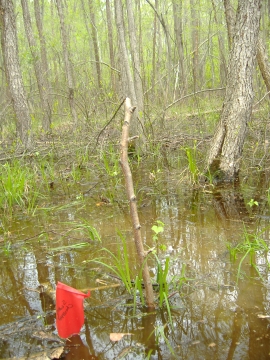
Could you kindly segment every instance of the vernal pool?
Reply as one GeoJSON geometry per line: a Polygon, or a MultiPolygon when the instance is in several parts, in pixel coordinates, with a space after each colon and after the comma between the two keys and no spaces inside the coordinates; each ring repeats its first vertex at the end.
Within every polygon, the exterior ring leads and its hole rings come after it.
{"type": "MultiPolygon", "coordinates": [[[[167,307],[148,309],[140,303],[140,297],[127,293],[123,285],[105,266],[89,261],[99,258],[101,249],[105,247],[117,255],[122,250],[119,230],[127,243],[131,273],[134,278],[139,271],[136,261],[136,255],[127,201],[108,203],[98,200],[97,196],[77,198],[55,198],[47,209],[37,210],[34,216],[14,216],[10,224],[2,228],[1,256],[1,279],[0,358],[49,358],[84,359],[262,359],[270,359],[269,252],[262,249],[252,254],[254,267],[250,265],[250,255],[243,259],[244,254],[238,254],[236,261],[231,261],[228,243],[233,247],[241,243],[250,235],[251,242],[258,237],[269,246],[269,225],[270,215],[267,200],[262,197],[259,206],[249,206],[251,190],[244,191],[230,187],[219,189],[212,188],[193,190],[181,188],[174,192],[168,184],[159,194],[143,189],[144,195],[137,199],[145,249],[154,247],[159,260],[164,264],[166,257],[170,257],[169,282],[169,300],[172,319],[171,324],[167,307]],[[54,293],[57,280],[82,291],[91,290],[91,297],[85,300],[85,322],[80,334],[67,340],[58,338],[55,326],[55,304],[54,293]],[[164,222],[164,230],[154,242],[151,228],[158,220],[164,222]],[[109,334],[123,334],[120,341],[112,341],[109,334]],[[101,240],[89,233],[91,224],[97,231],[101,240]]],[[[150,260],[149,267],[155,282],[157,270],[155,262],[150,260]]]]}

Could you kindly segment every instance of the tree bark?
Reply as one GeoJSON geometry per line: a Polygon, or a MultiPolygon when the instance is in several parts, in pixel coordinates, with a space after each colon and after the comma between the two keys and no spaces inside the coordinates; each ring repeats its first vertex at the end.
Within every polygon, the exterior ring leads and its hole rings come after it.
{"type": "Polygon", "coordinates": [[[182,14],[183,0],[172,0],[173,9],[174,25],[175,42],[176,42],[178,56],[179,72],[179,82],[180,92],[182,93],[183,91],[186,87],[186,74],[184,66],[184,54],[183,39],[183,35],[182,14]]]}
{"type": "Polygon", "coordinates": [[[41,68],[41,74],[42,82],[43,82],[47,98],[46,100],[48,104],[47,107],[49,122],[51,125],[52,117],[52,100],[49,94],[50,83],[49,80],[49,70],[47,54],[46,42],[43,29],[43,12],[39,2],[39,0],[34,0],[34,7],[36,23],[39,39],[40,44],[41,68]]]}
{"type": "MultiPolygon", "coordinates": [[[[122,0],[115,0],[115,14],[116,22],[118,37],[120,52],[120,61],[123,69],[125,73],[125,76],[121,75],[122,86],[123,90],[128,89],[128,96],[136,107],[137,105],[137,99],[131,70],[129,62],[129,58],[128,51],[126,46],[125,37],[125,32],[123,15],[122,4],[122,0]]],[[[133,125],[131,125],[131,130],[134,135],[141,135],[143,130],[139,128],[137,120],[133,125]]],[[[137,119],[137,112],[135,109],[135,118],[137,119]]],[[[127,94],[121,94],[124,96],[127,94]]]]}
{"type": "Polygon", "coordinates": [[[234,38],[230,55],[226,93],[220,120],[211,146],[207,161],[207,167],[212,176],[216,176],[225,181],[233,181],[237,179],[239,173],[241,157],[246,134],[248,121],[250,120],[254,94],[253,89],[253,78],[259,30],[261,0],[239,0],[236,21],[234,38]]]}
{"type": "MultiPolygon", "coordinates": [[[[158,32],[157,15],[155,11],[154,14],[154,19],[153,30],[153,34],[152,61],[152,75],[151,84],[153,88],[153,94],[155,98],[155,88],[156,76],[157,66],[156,62],[157,55],[156,57],[157,41],[157,35],[159,31],[158,32]]],[[[159,9],[158,8],[158,0],[155,0],[155,8],[159,9]]]]}
{"type": "MultiPolygon", "coordinates": [[[[2,83],[2,88],[1,99],[5,98],[8,102],[12,103],[12,97],[10,93],[8,81],[8,73],[5,59],[4,52],[4,37],[3,22],[3,18],[4,17],[0,16],[0,22],[1,40],[2,58],[3,64],[2,62],[3,70],[1,75],[2,83]]],[[[1,131],[2,129],[2,123],[1,125],[1,131]]]]}
{"type": "MultiPolygon", "coordinates": [[[[142,87],[143,90],[146,86],[145,81],[146,80],[145,73],[145,63],[144,56],[145,58],[144,51],[144,47],[145,49],[143,38],[144,31],[143,27],[142,20],[144,16],[143,10],[141,4],[141,0],[136,0],[135,14],[134,18],[137,19],[137,46],[139,59],[140,67],[140,71],[142,87]]],[[[144,94],[143,95],[143,103],[145,103],[144,94]]]]}
{"type": "Polygon", "coordinates": [[[197,5],[194,0],[190,0],[191,22],[191,32],[192,54],[192,64],[193,84],[194,93],[198,90],[200,81],[199,80],[200,76],[199,63],[199,23],[200,25],[199,16],[199,12],[198,12],[196,7],[197,5]]]}
{"type": "MultiPolygon", "coordinates": [[[[220,30],[217,35],[218,39],[219,51],[219,68],[220,80],[220,84],[224,86],[224,85],[226,82],[227,71],[227,67],[225,55],[225,51],[224,42],[223,38],[224,38],[223,33],[222,35],[220,30]]],[[[214,0],[211,0],[214,13],[214,20],[218,28],[222,29],[223,28],[222,25],[221,20],[220,22],[217,15],[216,6],[214,0]]]]}
{"type": "MultiPolygon", "coordinates": [[[[87,31],[89,43],[89,57],[90,59],[94,58],[93,54],[92,53],[93,44],[92,43],[92,37],[89,25],[90,21],[89,22],[88,12],[86,11],[85,4],[84,0],[81,0],[81,5],[84,19],[85,25],[87,31]]],[[[96,71],[96,65],[94,64],[93,63],[92,68],[93,73],[97,72],[96,71]]]]}
{"type": "Polygon", "coordinates": [[[165,39],[167,48],[167,57],[166,61],[167,75],[166,73],[167,80],[165,90],[165,103],[168,97],[169,91],[171,84],[172,63],[171,54],[172,54],[171,50],[171,46],[169,34],[165,20],[162,14],[163,13],[159,13],[155,6],[149,1],[151,0],[146,0],[146,1],[151,7],[154,11],[163,29],[165,35],[165,39]]]}
{"type": "Polygon", "coordinates": [[[45,86],[43,79],[41,67],[40,55],[38,50],[38,46],[35,39],[33,32],[32,24],[27,0],[21,0],[25,30],[31,53],[33,61],[35,74],[37,81],[38,89],[40,97],[43,116],[42,119],[42,126],[45,132],[49,132],[50,130],[51,119],[50,118],[50,107],[48,99],[48,90],[45,86]]]}
{"type": "Polygon", "coordinates": [[[143,113],[144,109],[143,92],[142,80],[141,71],[140,61],[137,43],[137,38],[135,26],[134,14],[132,6],[132,0],[126,0],[127,13],[130,44],[131,52],[133,67],[134,79],[134,83],[137,101],[137,109],[143,127],[143,113]]]}
{"type": "Polygon", "coordinates": [[[1,23],[3,35],[2,49],[5,62],[8,83],[17,122],[16,123],[17,133],[22,143],[25,148],[30,148],[32,143],[31,132],[31,120],[26,96],[23,84],[23,81],[19,61],[15,15],[13,1],[9,0],[0,0],[0,9],[1,23]]]}
{"type": "MultiPolygon", "coordinates": [[[[257,60],[261,74],[266,86],[268,93],[270,90],[270,65],[267,54],[266,47],[263,40],[262,33],[260,33],[258,38],[257,47],[257,60]]],[[[235,23],[235,14],[232,6],[230,0],[224,0],[225,15],[227,24],[228,35],[229,41],[229,45],[231,45],[232,40],[234,31],[235,23]]]]}
{"type": "Polygon", "coordinates": [[[98,42],[98,37],[96,24],[94,7],[93,0],[89,0],[89,11],[91,23],[91,27],[92,39],[94,47],[95,62],[96,66],[97,80],[99,89],[103,88],[102,87],[102,78],[101,69],[100,58],[98,42]]]}
{"type": "MultiPolygon", "coordinates": [[[[110,1],[111,0],[106,0],[106,14],[108,33],[108,41],[110,60],[110,64],[112,68],[115,68],[114,48],[113,41],[113,34],[112,15],[110,1]]],[[[111,85],[114,92],[115,94],[117,91],[116,84],[116,80],[114,71],[111,68],[111,85]]]]}
{"type": "Polygon", "coordinates": [[[68,33],[66,28],[64,11],[63,6],[63,0],[56,0],[56,2],[58,13],[60,24],[60,29],[62,44],[63,53],[65,70],[66,79],[67,79],[69,99],[69,103],[73,119],[76,124],[77,122],[77,114],[75,106],[74,95],[74,82],[73,78],[71,65],[69,57],[70,57],[68,47],[68,33]]]}
{"type": "Polygon", "coordinates": [[[142,274],[145,287],[147,306],[153,308],[154,306],[154,298],[152,284],[150,275],[146,259],[146,254],[144,250],[143,245],[141,234],[141,226],[139,220],[136,201],[136,197],[134,193],[134,189],[132,175],[129,165],[128,158],[128,143],[130,122],[135,109],[131,104],[131,100],[128,98],[126,98],[125,105],[125,114],[124,123],[122,128],[121,149],[121,164],[122,168],[125,178],[126,189],[128,198],[130,205],[130,214],[132,219],[134,239],[140,266],[143,269],[142,274]]]}

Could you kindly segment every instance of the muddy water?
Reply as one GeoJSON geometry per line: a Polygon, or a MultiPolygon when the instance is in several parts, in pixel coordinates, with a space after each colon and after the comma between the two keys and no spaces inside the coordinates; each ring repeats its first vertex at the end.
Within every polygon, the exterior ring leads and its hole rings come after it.
{"type": "MultiPolygon", "coordinates": [[[[166,308],[149,311],[138,303],[134,313],[133,308],[133,299],[122,286],[114,287],[119,282],[109,274],[109,269],[87,261],[97,257],[101,248],[105,247],[116,252],[119,243],[118,230],[126,237],[129,251],[131,271],[134,277],[136,273],[136,255],[132,240],[131,226],[126,201],[104,204],[95,196],[53,197],[43,208],[38,209],[33,217],[22,214],[16,216],[2,227],[0,289],[1,316],[0,321],[0,358],[57,358],[84,359],[153,359],[270,359],[270,349],[269,268],[267,264],[269,254],[262,252],[256,255],[255,261],[262,277],[249,265],[249,258],[243,261],[239,281],[237,282],[239,260],[232,264],[226,242],[237,244],[242,240],[244,230],[254,233],[262,230],[261,236],[269,245],[269,207],[266,199],[261,199],[258,207],[250,207],[247,203],[254,195],[254,189],[234,190],[230,188],[193,190],[181,188],[172,190],[170,186],[165,186],[159,194],[144,187],[144,194],[138,201],[140,218],[145,246],[156,246],[160,260],[170,257],[169,280],[179,277],[170,288],[170,301],[173,324],[169,325],[169,318],[166,308]],[[54,292],[58,280],[80,290],[92,289],[90,298],[85,301],[85,323],[80,334],[67,341],[59,338],[55,329],[54,292]],[[160,236],[157,244],[153,244],[151,227],[158,219],[164,223],[164,231],[160,236]],[[86,221],[96,228],[101,238],[101,242],[89,238],[85,226],[86,221]],[[120,342],[110,342],[109,333],[129,333],[120,342]],[[69,246],[82,243],[84,247],[73,249],[69,246]],[[158,249],[161,244],[166,245],[165,252],[158,249]]],[[[153,261],[150,265],[151,273],[155,279],[156,267],[153,261]]]]}

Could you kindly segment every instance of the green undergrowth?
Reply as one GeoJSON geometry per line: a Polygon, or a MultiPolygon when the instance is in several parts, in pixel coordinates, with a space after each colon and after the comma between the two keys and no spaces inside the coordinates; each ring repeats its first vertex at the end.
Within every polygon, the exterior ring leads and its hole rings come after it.
{"type": "MultiPolygon", "coordinates": [[[[80,182],[84,182],[92,176],[85,165],[86,157],[82,160],[83,156],[77,154],[73,162],[71,158],[70,163],[64,158],[49,150],[44,156],[37,152],[32,155],[23,157],[19,159],[14,158],[0,164],[0,211],[4,217],[11,218],[19,211],[31,216],[35,215],[38,208],[40,210],[48,208],[47,203],[52,210],[51,199],[52,196],[60,194],[68,199],[74,196],[80,186],[80,182]]],[[[77,200],[82,199],[82,197],[79,193],[76,197],[77,200]]]]}
{"type": "Polygon", "coordinates": [[[40,189],[40,184],[37,178],[37,174],[34,170],[29,167],[22,166],[24,165],[18,161],[14,161],[11,163],[8,162],[0,165],[0,207],[6,215],[12,215],[13,211],[15,207],[25,210],[29,213],[34,213],[37,202],[37,199],[42,196],[40,189]]]}
{"type": "MultiPolygon", "coordinates": [[[[60,195],[67,201],[75,196],[77,200],[83,200],[84,192],[89,196],[111,203],[118,204],[122,202],[125,197],[121,167],[119,161],[120,157],[119,142],[114,139],[97,146],[95,139],[87,144],[83,143],[77,146],[78,139],[63,138],[54,138],[48,146],[44,149],[45,143],[38,146],[33,153],[21,156],[14,153],[14,159],[11,154],[9,159],[0,163],[0,212],[11,219],[16,212],[22,212],[29,216],[35,215],[37,210],[53,207],[51,198],[60,195]],[[82,189],[82,184],[89,184],[89,188],[82,189]]],[[[149,140],[149,152],[129,158],[131,168],[137,174],[139,165],[144,164],[149,171],[143,179],[143,184],[140,176],[135,181],[136,192],[139,202],[144,191],[140,191],[146,188],[148,194],[155,194],[164,192],[165,171],[174,161],[174,156],[163,150],[162,143],[149,140]]],[[[185,154],[188,160],[188,171],[193,182],[197,182],[198,174],[198,155],[197,146],[195,142],[193,147],[185,147],[185,154]]],[[[180,161],[177,166],[187,169],[187,164],[180,161]]]]}

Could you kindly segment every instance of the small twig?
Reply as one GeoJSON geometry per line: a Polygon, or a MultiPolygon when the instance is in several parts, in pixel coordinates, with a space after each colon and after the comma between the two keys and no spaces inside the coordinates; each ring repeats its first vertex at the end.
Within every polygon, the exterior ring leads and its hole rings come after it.
{"type": "Polygon", "coordinates": [[[139,138],[139,136],[137,135],[129,138],[128,137],[128,142],[134,141],[134,140],[139,138]]]}
{"type": "Polygon", "coordinates": [[[90,60],[88,61],[83,61],[76,64],[75,65],[75,66],[79,66],[83,64],[90,63],[99,63],[108,67],[112,70],[118,73],[120,73],[120,70],[117,69],[113,67],[107,63],[106,63],[102,61],[90,60]]]}
{"type": "Polygon", "coordinates": [[[266,96],[270,94],[270,91],[268,91],[257,103],[253,105],[253,109],[254,108],[258,105],[264,100],[266,96]]]}
{"type": "Polygon", "coordinates": [[[35,292],[40,293],[40,291],[35,289],[24,287],[21,289],[24,290],[35,292]]]}
{"type": "Polygon", "coordinates": [[[80,289],[80,291],[85,292],[89,290],[90,291],[94,291],[107,289],[112,288],[118,287],[122,284],[118,283],[113,283],[115,284],[112,284],[101,286],[96,287],[92,288],[80,289]]]}
{"type": "Polygon", "coordinates": [[[183,100],[189,97],[202,93],[210,91],[216,91],[225,90],[225,87],[221,87],[223,88],[206,89],[202,90],[189,94],[186,95],[178,99],[177,99],[167,106],[164,110],[164,112],[174,105],[178,102],[183,100]]]}
{"type": "MultiPolygon", "coordinates": [[[[125,99],[123,99],[118,107],[112,117],[104,127],[102,128],[97,137],[95,145],[92,152],[94,151],[98,143],[99,139],[99,138],[102,133],[109,125],[114,119],[125,101],[125,99]]],[[[86,147],[87,149],[88,147],[90,143],[91,142],[89,142],[86,147]]]]}

